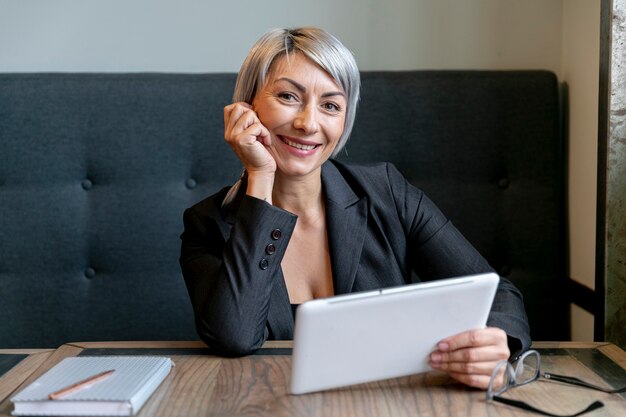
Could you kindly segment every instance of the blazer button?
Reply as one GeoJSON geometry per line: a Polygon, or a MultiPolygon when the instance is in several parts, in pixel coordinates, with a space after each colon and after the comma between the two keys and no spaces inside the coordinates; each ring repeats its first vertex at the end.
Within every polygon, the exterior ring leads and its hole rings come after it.
{"type": "Polygon", "coordinates": [[[259,264],[259,266],[262,270],[266,270],[269,266],[269,263],[267,259],[262,259],[259,264]]]}
{"type": "Polygon", "coordinates": [[[197,183],[195,179],[193,178],[188,178],[185,184],[188,189],[194,189],[197,185],[197,183]]]}
{"type": "Polygon", "coordinates": [[[276,248],[275,245],[270,243],[266,246],[265,250],[268,255],[272,255],[276,252],[276,248]]]}
{"type": "Polygon", "coordinates": [[[271,234],[271,236],[273,240],[277,240],[281,238],[282,234],[282,231],[279,229],[274,229],[271,234]]]}

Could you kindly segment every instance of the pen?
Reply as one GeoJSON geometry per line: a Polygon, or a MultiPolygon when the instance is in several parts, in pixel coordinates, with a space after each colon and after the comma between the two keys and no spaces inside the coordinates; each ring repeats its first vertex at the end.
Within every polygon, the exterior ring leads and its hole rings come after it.
{"type": "Polygon", "coordinates": [[[84,388],[107,378],[115,371],[113,370],[108,370],[89,377],[52,393],[48,395],[49,400],[54,400],[70,394],[83,389],[84,388]]]}

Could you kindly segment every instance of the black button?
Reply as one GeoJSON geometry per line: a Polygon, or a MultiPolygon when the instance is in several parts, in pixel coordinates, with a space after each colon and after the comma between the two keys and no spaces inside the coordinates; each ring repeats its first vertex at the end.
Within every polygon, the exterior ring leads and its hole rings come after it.
{"type": "Polygon", "coordinates": [[[276,252],[276,248],[275,245],[270,243],[266,246],[265,250],[268,255],[272,255],[276,252]]]}
{"type": "Polygon", "coordinates": [[[94,269],[89,267],[85,269],[84,274],[86,278],[90,279],[94,277],[96,273],[94,269]]]}
{"type": "Polygon", "coordinates": [[[194,189],[197,185],[197,183],[195,179],[191,178],[186,181],[186,187],[189,189],[194,189]]]}
{"type": "Polygon", "coordinates": [[[93,185],[92,181],[88,179],[84,179],[81,184],[83,189],[86,190],[87,190],[91,189],[93,185]]]}
{"type": "Polygon", "coordinates": [[[509,179],[505,177],[505,178],[500,179],[498,182],[498,187],[502,189],[507,189],[510,184],[510,183],[509,179]]]}
{"type": "Polygon", "coordinates": [[[271,234],[272,239],[276,240],[280,239],[282,235],[282,231],[279,229],[274,229],[271,234]]]}
{"type": "Polygon", "coordinates": [[[262,259],[259,264],[259,266],[262,270],[266,270],[269,266],[269,261],[266,259],[262,259]]]}

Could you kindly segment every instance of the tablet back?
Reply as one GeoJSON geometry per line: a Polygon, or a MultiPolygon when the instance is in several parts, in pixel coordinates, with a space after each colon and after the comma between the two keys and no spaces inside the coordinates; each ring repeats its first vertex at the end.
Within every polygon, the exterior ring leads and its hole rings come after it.
{"type": "Polygon", "coordinates": [[[292,364],[291,389],[292,394],[299,394],[429,371],[428,357],[441,339],[467,330],[485,327],[499,280],[496,274],[491,273],[458,278],[448,279],[314,300],[304,303],[297,309],[292,364]]]}

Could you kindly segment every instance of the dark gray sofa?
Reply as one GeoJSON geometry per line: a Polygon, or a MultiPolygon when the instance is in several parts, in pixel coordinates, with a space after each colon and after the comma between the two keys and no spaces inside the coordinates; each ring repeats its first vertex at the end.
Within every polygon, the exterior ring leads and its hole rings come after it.
{"type": "MultiPolygon", "coordinates": [[[[0,347],[54,347],[69,341],[133,340],[196,340],[192,311],[178,264],[183,209],[237,179],[242,168],[223,141],[223,106],[229,103],[234,83],[234,74],[0,74],[0,347]]],[[[415,184],[426,191],[500,274],[509,277],[524,293],[534,340],[569,338],[569,306],[564,288],[566,280],[564,186],[564,145],[560,134],[558,90],[556,76],[547,72],[414,71],[410,72],[364,72],[362,98],[352,137],[340,159],[354,161],[391,161],[415,184]]]]}

